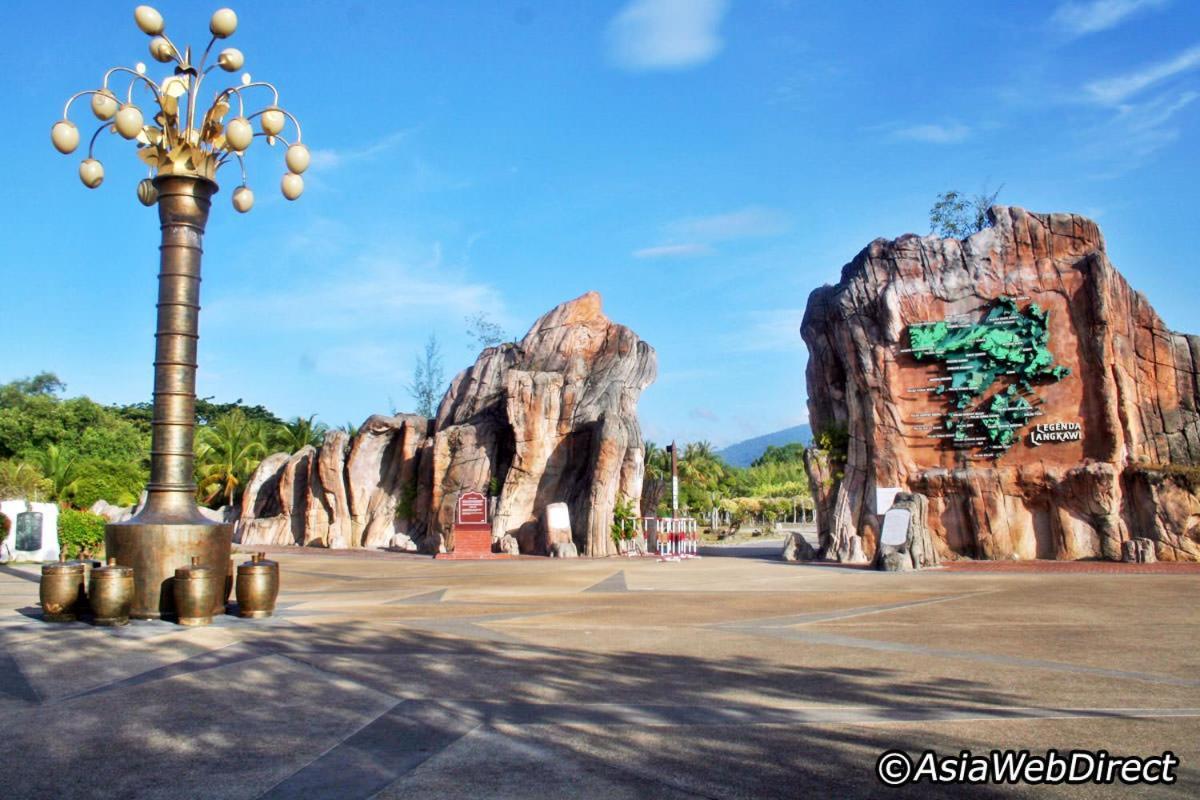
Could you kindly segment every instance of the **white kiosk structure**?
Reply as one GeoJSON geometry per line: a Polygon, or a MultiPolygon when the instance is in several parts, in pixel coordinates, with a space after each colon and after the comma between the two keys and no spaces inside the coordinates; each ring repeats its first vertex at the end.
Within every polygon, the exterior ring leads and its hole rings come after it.
{"type": "Polygon", "coordinates": [[[46,562],[59,560],[60,550],[57,532],[58,506],[52,503],[31,502],[24,500],[2,500],[0,504],[0,512],[8,521],[8,531],[0,545],[0,562],[21,561],[46,562]]]}

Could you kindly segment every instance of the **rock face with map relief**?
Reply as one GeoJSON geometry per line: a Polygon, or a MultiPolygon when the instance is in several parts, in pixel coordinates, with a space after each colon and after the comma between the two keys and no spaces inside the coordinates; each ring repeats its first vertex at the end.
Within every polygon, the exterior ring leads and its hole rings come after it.
{"type": "Polygon", "coordinates": [[[810,422],[824,452],[811,452],[807,460],[817,501],[823,556],[857,562],[874,557],[883,513],[896,489],[928,497],[928,525],[941,558],[1022,559],[1121,558],[1122,544],[1135,537],[1152,540],[1158,560],[1200,560],[1200,495],[1195,486],[1200,454],[1200,338],[1168,331],[1144,296],[1134,291],[1108,260],[1098,225],[1075,214],[1036,214],[1000,205],[988,211],[992,226],[964,240],[912,236],[874,241],[843,269],[840,281],[811,293],[801,331],[810,353],[807,370],[810,422]]]}
{"type": "Polygon", "coordinates": [[[401,547],[436,552],[452,549],[455,501],[463,491],[489,492],[493,540],[524,553],[548,554],[549,543],[541,533],[547,505],[563,502],[569,512],[569,536],[580,553],[596,556],[616,553],[610,530],[616,501],[623,496],[637,503],[642,494],[643,444],[637,417],[637,400],[656,375],[655,351],[628,328],[610,321],[602,312],[600,295],[592,292],[556,307],[538,320],[520,342],[486,348],[473,365],[455,376],[433,421],[416,415],[372,416],[351,440],[341,431],[329,432],[320,448],[267,457],[248,482],[234,539],[244,544],[293,544],[332,547],[401,547]]]}

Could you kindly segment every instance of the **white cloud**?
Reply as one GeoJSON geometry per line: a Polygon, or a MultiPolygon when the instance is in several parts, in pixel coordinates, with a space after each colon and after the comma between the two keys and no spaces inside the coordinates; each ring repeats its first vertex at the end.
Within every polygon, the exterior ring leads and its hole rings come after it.
{"type": "Polygon", "coordinates": [[[609,23],[607,34],[610,60],[618,66],[629,70],[680,69],[699,65],[714,58],[723,45],[718,29],[728,8],[727,0],[632,0],[609,23]]]}
{"type": "Polygon", "coordinates": [[[633,257],[639,259],[684,258],[711,255],[714,251],[709,245],[696,243],[665,245],[641,248],[632,253],[633,257]]]}
{"type": "Polygon", "coordinates": [[[639,259],[682,258],[713,255],[716,251],[712,244],[718,242],[752,238],[764,238],[778,235],[787,231],[790,225],[789,217],[780,210],[759,206],[749,206],[722,214],[676,220],[663,226],[663,237],[667,243],[640,248],[631,254],[639,259]]]}
{"type": "Polygon", "coordinates": [[[411,129],[401,129],[388,134],[373,142],[359,147],[338,149],[315,149],[311,151],[311,167],[317,170],[334,169],[356,161],[367,160],[388,151],[399,144],[410,135],[411,129]]]}
{"type": "Polygon", "coordinates": [[[1154,153],[1178,140],[1182,134],[1180,128],[1172,123],[1173,117],[1200,98],[1200,92],[1186,91],[1179,93],[1165,93],[1141,103],[1121,105],[1110,119],[1082,132],[1085,141],[1078,152],[1082,157],[1110,165],[1107,171],[1095,176],[1102,178],[1116,177],[1141,165],[1154,153]]]}
{"type": "Polygon", "coordinates": [[[1127,121],[1127,129],[1133,132],[1142,132],[1161,129],[1175,114],[1199,98],[1200,94],[1194,91],[1187,91],[1175,96],[1164,95],[1141,104],[1120,106],[1120,117],[1127,121]]]}
{"type": "Polygon", "coordinates": [[[774,236],[785,232],[789,226],[788,216],[779,210],[758,206],[749,206],[738,210],[722,214],[675,221],[667,225],[667,232],[680,237],[692,238],[705,242],[712,242],[748,238],[756,238],[774,236]]]}
{"type": "Polygon", "coordinates": [[[1125,74],[1091,82],[1084,86],[1084,90],[1093,102],[1103,105],[1115,106],[1120,104],[1141,91],[1171,77],[1200,67],[1200,45],[1196,45],[1169,59],[1125,74]]]}
{"type": "Polygon", "coordinates": [[[1095,33],[1116,27],[1130,17],[1142,11],[1164,7],[1169,0],[1074,0],[1059,4],[1050,21],[1073,38],[1095,33]]]}
{"type": "Polygon", "coordinates": [[[710,409],[702,407],[696,407],[691,409],[689,413],[691,418],[713,422],[718,422],[719,418],[717,414],[710,409]]]}
{"type": "Polygon", "coordinates": [[[480,311],[487,311],[494,319],[503,318],[503,302],[498,290],[487,284],[470,282],[455,270],[442,268],[441,244],[435,241],[423,263],[389,254],[366,254],[344,260],[339,265],[323,270],[320,279],[288,289],[260,294],[244,293],[217,299],[204,309],[208,321],[235,320],[244,326],[272,330],[369,331],[380,328],[391,328],[421,321],[455,320],[480,311]]]}
{"type": "Polygon", "coordinates": [[[968,126],[957,123],[951,124],[922,124],[901,128],[894,130],[892,135],[897,138],[934,144],[953,144],[962,142],[970,135],[971,130],[968,126]]]}

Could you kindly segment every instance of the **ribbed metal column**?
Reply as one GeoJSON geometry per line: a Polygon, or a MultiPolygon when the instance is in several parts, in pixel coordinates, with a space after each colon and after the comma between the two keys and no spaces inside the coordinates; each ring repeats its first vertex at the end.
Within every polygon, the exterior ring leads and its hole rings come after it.
{"type": "Polygon", "coordinates": [[[195,398],[202,241],[212,196],[219,187],[208,179],[183,176],[156,177],[161,235],[150,476],[145,506],[130,521],[106,526],[106,550],[123,566],[134,567],[135,596],[131,615],[142,619],[172,615],[174,569],[189,565],[193,555],[213,571],[214,596],[220,598],[222,611],[233,526],[211,522],[200,513],[195,502],[194,463],[195,398]]]}
{"type": "Polygon", "coordinates": [[[146,511],[158,516],[190,521],[196,516],[194,472],[195,384],[198,331],[199,295],[201,276],[202,241],[212,195],[218,188],[213,182],[202,179],[175,177],[162,177],[156,180],[161,231],[159,286],[157,311],[151,468],[146,511]]]}

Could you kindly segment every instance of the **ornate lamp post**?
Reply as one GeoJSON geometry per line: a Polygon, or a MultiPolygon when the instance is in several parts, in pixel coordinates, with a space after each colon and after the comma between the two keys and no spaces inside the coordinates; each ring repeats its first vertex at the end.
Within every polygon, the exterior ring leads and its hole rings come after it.
{"type": "Polygon", "coordinates": [[[156,81],[147,76],[145,64],[108,69],[99,89],[82,91],[67,100],[62,119],[51,128],[53,146],[65,155],[76,151],[80,140],[77,127],[67,118],[73,101],[90,95],[92,112],[102,123],[91,138],[78,174],[86,187],[95,189],[102,183],[105,171],[93,154],[98,136],[105,130],[137,143],[137,153],[152,175],[138,183],[137,196],[145,206],[158,205],[161,233],[150,478],[145,505],[130,521],[106,526],[106,549],[121,565],[135,568],[134,618],[156,618],[173,613],[172,582],[175,568],[187,566],[194,555],[212,570],[217,585],[213,594],[223,604],[233,526],[210,521],[200,513],[195,500],[194,465],[195,383],[202,240],[212,197],[218,190],[215,173],[229,160],[237,159],[242,183],[231,195],[236,211],[249,212],[255,198],[247,185],[243,155],[255,137],[264,137],[268,145],[284,144],[287,170],[280,186],[286,199],[295,200],[304,191],[302,175],[310,161],[297,120],[279,105],[276,87],[242,74],[240,84],[218,90],[202,115],[196,113],[203,80],[216,68],[232,73],[242,69],[244,55],[234,47],[220,50],[214,65],[205,66],[215,43],[234,34],[238,17],[230,8],[216,11],[210,19],[211,38],[199,62],[194,64],[190,46],[182,51],[165,35],[162,14],[148,6],[137,6],[134,15],[137,26],[151,38],[149,51],[156,62],[175,65],[172,73],[156,81]],[[247,116],[244,94],[269,91],[271,104],[247,116]],[[134,101],[135,90],[151,96],[153,116],[149,121],[134,101]],[[291,144],[282,135],[289,119],[296,130],[291,144]],[[130,80],[123,94],[109,85],[130,80]],[[224,118],[234,106],[238,114],[226,123],[224,118]]]}

